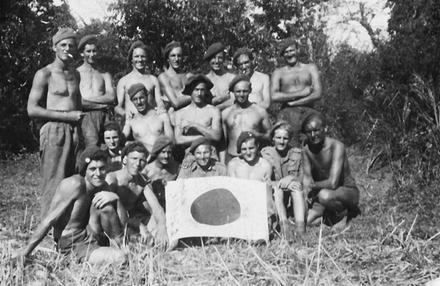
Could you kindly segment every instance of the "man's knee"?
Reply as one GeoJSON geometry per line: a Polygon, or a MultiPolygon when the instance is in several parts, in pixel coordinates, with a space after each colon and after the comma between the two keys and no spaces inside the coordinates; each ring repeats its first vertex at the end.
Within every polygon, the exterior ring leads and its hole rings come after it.
{"type": "Polygon", "coordinates": [[[325,189],[321,189],[318,195],[319,203],[325,206],[331,203],[335,200],[335,191],[333,190],[325,189]]]}
{"type": "Polygon", "coordinates": [[[103,207],[98,209],[99,208],[94,208],[96,213],[103,216],[110,216],[117,215],[116,209],[115,208],[113,204],[108,204],[103,207]]]}

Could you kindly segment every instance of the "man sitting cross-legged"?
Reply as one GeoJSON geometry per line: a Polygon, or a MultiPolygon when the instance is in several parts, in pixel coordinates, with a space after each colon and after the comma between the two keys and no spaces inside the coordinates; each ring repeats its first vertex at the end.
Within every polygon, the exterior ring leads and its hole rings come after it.
{"type": "Polygon", "coordinates": [[[128,138],[131,134],[135,140],[141,142],[147,149],[150,152],[155,141],[158,136],[163,135],[173,138],[173,132],[168,114],[166,113],[158,113],[153,107],[149,105],[147,94],[148,92],[143,84],[138,83],[131,86],[128,90],[128,94],[130,98],[131,102],[133,102],[138,112],[131,118],[127,118],[123,129],[123,133],[128,138]]]}
{"type": "Polygon", "coordinates": [[[302,130],[307,137],[306,144],[304,148],[304,180],[303,178],[304,189],[308,195],[312,207],[309,211],[307,223],[312,223],[322,217],[325,223],[329,225],[334,225],[346,216],[348,221],[361,213],[358,207],[359,197],[359,192],[354,179],[351,175],[348,160],[343,143],[335,139],[326,136],[326,127],[325,122],[322,116],[317,114],[311,114],[303,121],[302,130]]]}
{"type": "Polygon", "coordinates": [[[58,186],[53,197],[48,211],[29,241],[27,246],[16,254],[16,257],[27,257],[43,239],[53,226],[53,235],[59,251],[64,254],[72,253],[80,261],[87,261],[93,263],[124,262],[125,256],[123,252],[116,247],[108,247],[108,241],[105,236],[111,237],[117,246],[121,244],[123,232],[122,225],[118,215],[123,216],[124,210],[116,194],[108,191],[108,186],[105,181],[107,154],[96,146],[91,146],[82,153],[79,164],[80,174],[63,179],[58,186]]]}
{"type": "MultiPolygon", "coordinates": [[[[256,135],[248,130],[240,134],[236,142],[237,151],[241,156],[233,158],[227,165],[228,175],[232,177],[261,181],[269,183],[271,178],[272,174],[272,166],[267,160],[261,157],[258,143],[256,135]]],[[[269,184],[267,186],[267,205],[268,217],[272,216],[275,212],[274,201],[273,202],[272,190],[269,184]]]]}
{"type": "Polygon", "coordinates": [[[154,239],[156,244],[167,245],[168,239],[166,229],[164,210],[160,205],[149,184],[149,180],[140,172],[145,168],[148,152],[141,142],[134,142],[124,147],[122,154],[123,165],[122,169],[108,174],[106,180],[112,189],[116,191],[119,196],[124,207],[128,212],[129,218],[127,222],[130,231],[139,229],[143,241],[151,238],[150,232],[154,239]]]}
{"type": "Polygon", "coordinates": [[[151,156],[154,160],[146,166],[142,172],[152,181],[152,185],[153,191],[162,207],[165,209],[165,185],[167,181],[171,181],[176,180],[179,168],[178,163],[174,159],[172,155],[173,146],[173,142],[169,137],[165,136],[159,136],[156,140],[153,146],[151,156]]]}

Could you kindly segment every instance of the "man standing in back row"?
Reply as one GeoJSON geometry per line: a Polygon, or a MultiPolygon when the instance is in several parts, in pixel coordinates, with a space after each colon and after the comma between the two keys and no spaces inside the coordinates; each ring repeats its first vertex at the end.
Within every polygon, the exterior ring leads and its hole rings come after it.
{"type": "Polygon", "coordinates": [[[80,76],[80,81],[79,85],[81,96],[82,108],[85,113],[82,123],[82,133],[84,137],[84,142],[86,147],[91,146],[99,146],[102,142],[101,138],[105,122],[109,120],[109,113],[115,101],[115,92],[112,83],[111,75],[107,72],[100,71],[97,66],[97,60],[98,52],[97,39],[95,35],[85,35],[80,41],[78,45],[78,49],[83,59],[83,64],[77,70],[80,76]]]}
{"type": "Polygon", "coordinates": [[[321,83],[318,70],[315,64],[309,64],[301,63],[298,58],[300,51],[298,44],[294,39],[287,39],[281,46],[281,54],[284,58],[286,65],[282,67],[275,69],[272,76],[272,101],[282,103],[282,107],[277,117],[277,120],[284,120],[290,123],[293,129],[292,144],[296,147],[300,147],[300,138],[301,124],[308,115],[313,113],[318,115],[318,112],[312,108],[314,103],[321,98],[321,83]]]}
{"type": "Polygon", "coordinates": [[[52,63],[37,71],[34,77],[28,100],[27,109],[29,117],[45,120],[45,124],[40,128],[40,146],[42,179],[41,186],[42,190],[41,201],[41,216],[44,217],[57,187],[61,180],[74,174],[76,157],[79,150],[80,130],[80,122],[84,114],[81,110],[79,87],[79,76],[73,65],[73,56],[76,52],[76,35],[71,28],[61,28],[52,38],[53,45],[52,49],[55,53],[55,58],[52,63]]]}

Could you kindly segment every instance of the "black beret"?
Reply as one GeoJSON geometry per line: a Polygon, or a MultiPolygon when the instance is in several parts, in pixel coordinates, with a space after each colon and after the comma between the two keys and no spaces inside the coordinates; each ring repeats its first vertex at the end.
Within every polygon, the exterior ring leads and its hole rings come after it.
{"type": "Polygon", "coordinates": [[[91,43],[95,43],[97,42],[97,38],[96,35],[87,35],[83,37],[82,37],[80,41],[79,40],[78,49],[80,51],[82,51],[85,45],[91,43]]]}
{"type": "Polygon", "coordinates": [[[257,138],[255,134],[249,131],[244,131],[242,132],[241,132],[237,140],[237,146],[236,144],[237,149],[237,153],[241,153],[241,147],[243,143],[244,142],[249,139],[254,137],[257,142],[257,138]]]}
{"type": "Polygon", "coordinates": [[[146,92],[145,93],[146,96],[148,93],[144,85],[140,83],[136,83],[136,84],[131,85],[127,92],[131,100],[132,98],[132,97],[138,93],[138,92],[142,91],[146,92]]]}
{"type": "Polygon", "coordinates": [[[245,81],[250,82],[250,78],[247,75],[243,74],[237,74],[230,83],[229,86],[229,91],[233,92],[235,86],[238,82],[245,81]]]}
{"type": "Polygon", "coordinates": [[[208,139],[204,137],[202,137],[193,141],[190,147],[189,151],[193,154],[194,154],[196,148],[201,145],[207,145],[212,146],[212,142],[208,139]]]}
{"type": "Polygon", "coordinates": [[[191,94],[195,87],[198,83],[202,82],[206,83],[208,91],[209,90],[213,87],[213,84],[209,78],[202,74],[196,74],[188,79],[188,81],[186,84],[182,93],[186,95],[191,95],[191,94]]]}
{"type": "Polygon", "coordinates": [[[213,57],[218,53],[224,51],[225,47],[222,43],[218,42],[215,43],[209,46],[203,58],[204,61],[210,60],[213,57]]]}

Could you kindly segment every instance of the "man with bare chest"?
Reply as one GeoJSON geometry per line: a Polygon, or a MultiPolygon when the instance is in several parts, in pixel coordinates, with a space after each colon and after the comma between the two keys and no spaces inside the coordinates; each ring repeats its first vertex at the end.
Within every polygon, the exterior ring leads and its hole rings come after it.
{"type": "Polygon", "coordinates": [[[203,59],[208,62],[210,67],[210,71],[205,75],[210,79],[213,84],[213,88],[211,90],[212,97],[211,104],[222,110],[229,106],[233,104],[233,101],[229,91],[229,85],[233,78],[234,78],[234,74],[227,71],[224,65],[225,53],[224,51],[225,47],[222,43],[218,42],[211,45],[207,50],[205,55],[203,59]]]}
{"type": "Polygon", "coordinates": [[[172,41],[166,45],[163,51],[163,55],[165,62],[165,71],[159,75],[159,81],[163,92],[165,96],[164,100],[170,109],[171,113],[184,107],[190,104],[191,100],[191,97],[182,93],[184,87],[188,79],[193,74],[185,72],[183,64],[183,49],[180,42],[172,41]]]}
{"type": "Polygon", "coordinates": [[[82,121],[82,133],[84,137],[84,142],[86,147],[93,145],[98,147],[102,141],[100,139],[102,135],[105,122],[109,120],[111,110],[115,101],[115,92],[112,83],[111,75],[107,72],[100,71],[97,66],[97,59],[99,51],[97,44],[97,39],[95,35],[85,35],[80,41],[78,45],[78,50],[83,58],[83,64],[77,70],[80,76],[80,80],[79,87],[81,95],[82,107],[85,115],[82,121]]]}
{"type": "Polygon", "coordinates": [[[221,139],[221,115],[219,109],[207,103],[207,98],[209,90],[212,88],[213,84],[205,75],[199,74],[190,78],[183,91],[183,93],[191,97],[191,104],[176,112],[176,118],[175,136],[177,145],[184,149],[190,146],[193,141],[199,138],[204,137],[216,143],[221,139]]]}
{"type": "Polygon", "coordinates": [[[158,136],[163,135],[173,138],[173,133],[168,114],[164,112],[160,113],[148,104],[148,92],[142,83],[138,83],[131,86],[127,92],[131,101],[137,109],[137,113],[131,118],[127,118],[123,129],[123,133],[128,138],[131,134],[135,140],[141,142],[146,147],[149,152],[151,152],[154,143],[158,136]]]}
{"type": "Polygon", "coordinates": [[[73,65],[73,56],[76,51],[76,35],[71,28],[61,28],[52,38],[53,45],[52,49],[55,54],[55,59],[52,63],[37,71],[34,77],[28,100],[27,109],[29,117],[44,120],[45,124],[40,129],[41,172],[42,176],[41,187],[42,191],[41,198],[41,213],[43,217],[48,209],[56,188],[62,179],[74,174],[76,157],[80,148],[81,133],[80,122],[84,114],[80,109],[79,76],[73,65]]]}
{"type": "Polygon", "coordinates": [[[227,143],[227,151],[224,160],[226,165],[233,158],[238,156],[238,151],[236,147],[237,140],[240,134],[244,131],[249,131],[251,132],[261,139],[267,138],[271,127],[268,114],[265,109],[249,101],[249,95],[252,91],[252,87],[248,77],[245,75],[239,75],[234,78],[229,87],[229,90],[234,93],[235,99],[235,103],[231,106],[222,111],[222,121],[223,129],[227,143]]]}
{"type": "Polygon", "coordinates": [[[301,125],[303,121],[310,113],[319,113],[313,109],[313,103],[320,99],[322,91],[319,72],[315,64],[309,64],[301,63],[298,59],[300,51],[299,47],[296,41],[292,39],[288,39],[281,45],[281,54],[284,58],[286,62],[285,66],[275,69],[272,76],[272,101],[282,103],[282,108],[277,117],[278,120],[285,120],[291,124],[293,131],[292,144],[296,147],[300,147],[300,137],[301,125]]]}
{"type": "Polygon", "coordinates": [[[307,223],[313,223],[322,217],[325,224],[332,225],[337,223],[345,217],[349,220],[357,216],[360,212],[358,205],[359,201],[359,192],[354,179],[351,174],[344,144],[337,140],[326,136],[326,125],[322,116],[318,114],[311,114],[304,120],[302,128],[303,133],[307,136],[306,144],[303,154],[304,164],[303,168],[304,172],[303,185],[305,191],[309,199],[310,209],[308,214],[307,223]]]}
{"type": "Polygon", "coordinates": [[[245,48],[240,48],[234,53],[233,60],[234,64],[238,69],[239,74],[246,75],[250,80],[252,86],[252,90],[249,96],[249,101],[255,103],[265,109],[269,108],[271,103],[270,86],[270,79],[269,75],[259,72],[255,70],[253,54],[249,49],[245,48]]]}
{"type": "Polygon", "coordinates": [[[122,153],[123,169],[107,174],[106,180],[112,190],[115,190],[119,197],[123,206],[128,213],[128,220],[122,222],[129,226],[132,230],[139,231],[143,240],[148,240],[150,232],[153,236],[156,244],[168,244],[168,237],[166,229],[165,214],[151,188],[150,180],[140,172],[145,168],[148,155],[146,148],[140,142],[136,142],[125,146],[122,153]]]}
{"type": "Polygon", "coordinates": [[[115,110],[118,114],[127,118],[133,117],[137,112],[136,108],[130,100],[128,93],[128,89],[133,85],[139,83],[143,84],[148,92],[148,105],[153,108],[157,108],[160,113],[165,110],[158,79],[153,75],[148,72],[147,61],[147,48],[142,41],[136,41],[131,46],[128,53],[128,59],[133,68],[131,72],[120,79],[117,85],[117,98],[118,102],[115,110]]]}

